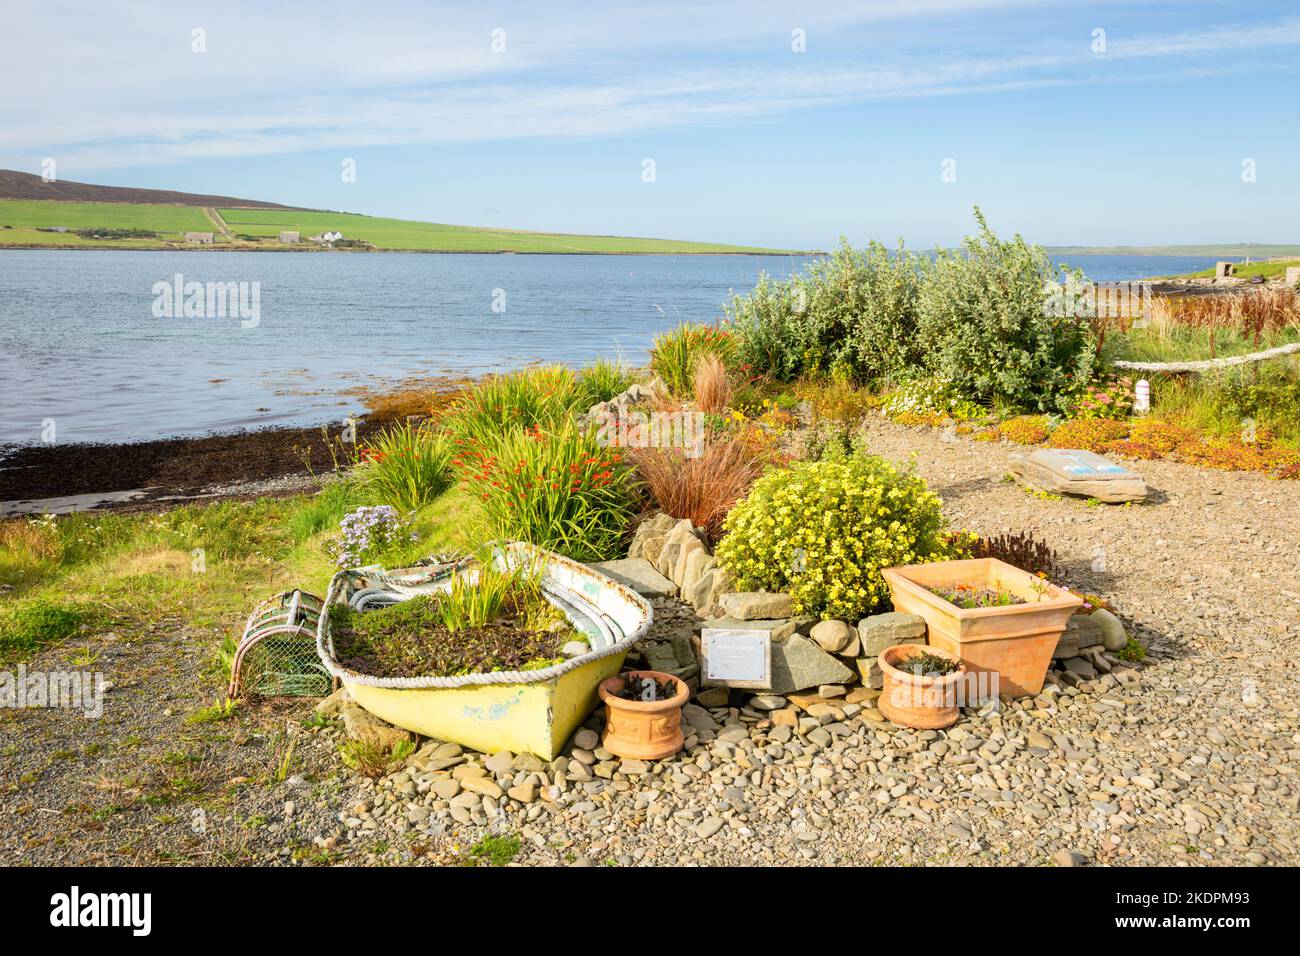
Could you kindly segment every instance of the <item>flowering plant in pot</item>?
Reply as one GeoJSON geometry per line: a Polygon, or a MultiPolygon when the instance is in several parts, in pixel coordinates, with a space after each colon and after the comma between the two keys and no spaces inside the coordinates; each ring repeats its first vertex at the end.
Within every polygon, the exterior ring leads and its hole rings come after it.
{"type": "Polygon", "coordinates": [[[684,682],[670,675],[654,671],[632,671],[606,679],[600,686],[598,692],[607,709],[607,719],[602,743],[606,749],[621,757],[632,759],[659,759],[673,755],[683,748],[684,738],[681,728],[681,709],[689,697],[689,689],[684,682]]]}
{"type": "Polygon", "coordinates": [[[967,668],[960,658],[942,649],[916,644],[902,644],[886,647],[879,656],[879,664],[883,677],[883,688],[877,704],[882,713],[895,724],[916,729],[939,729],[951,726],[960,718],[960,708],[965,702],[967,668]]]}
{"type": "Polygon", "coordinates": [[[992,557],[889,568],[882,572],[890,587],[893,606],[897,611],[919,615],[926,620],[929,644],[961,658],[972,671],[998,674],[997,694],[1015,698],[1039,693],[1053,653],[1071,615],[1084,603],[1082,598],[1042,578],[992,557]]]}

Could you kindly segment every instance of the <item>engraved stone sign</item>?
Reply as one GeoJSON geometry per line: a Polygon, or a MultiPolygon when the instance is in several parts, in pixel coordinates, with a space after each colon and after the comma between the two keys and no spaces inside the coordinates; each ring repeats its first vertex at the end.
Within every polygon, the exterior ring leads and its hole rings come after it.
{"type": "Polygon", "coordinates": [[[1111,503],[1141,500],[1146,497],[1147,489],[1144,480],[1130,469],[1093,452],[1073,449],[1038,449],[1027,455],[1021,454],[1011,456],[1011,467],[1013,474],[1032,487],[1052,493],[1076,495],[1111,503]]]}

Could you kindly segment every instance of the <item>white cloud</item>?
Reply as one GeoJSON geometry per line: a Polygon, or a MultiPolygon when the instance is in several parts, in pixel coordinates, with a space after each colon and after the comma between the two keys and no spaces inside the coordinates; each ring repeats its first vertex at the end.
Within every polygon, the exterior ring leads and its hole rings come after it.
{"type": "Polygon", "coordinates": [[[77,170],[173,163],[199,157],[239,157],[395,144],[608,136],[698,124],[733,122],[805,108],[879,99],[951,95],[1136,78],[1244,68],[1231,55],[1300,45],[1300,21],[1159,35],[1109,37],[1107,59],[1125,66],[1100,70],[1085,37],[1026,48],[980,31],[984,19],[960,20],[961,15],[1013,4],[1005,0],[895,0],[827,7],[810,16],[783,2],[627,6],[613,19],[527,6],[461,13],[455,23],[429,6],[375,15],[365,5],[319,3],[307,8],[250,8],[229,4],[201,11],[105,10],[95,3],[52,3],[18,7],[0,53],[0,80],[7,92],[0,106],[0,165],[31,167],[39,156],[54,155],[77,170]],[[927,27],[919,36],[967,28],[972,36],[962,53],[879,44],[855,54],[829,42],[831,53],[795,57],[787,53],[791,23],[830,38],[868,22],[866,43],[889,19],[920,17],[927,27]],[[507,54],[491,53],[490,31],[499,25],[507,31],[507,54]],[[190,52],[190,29],[206,28],[208,53],[190,52]]]}

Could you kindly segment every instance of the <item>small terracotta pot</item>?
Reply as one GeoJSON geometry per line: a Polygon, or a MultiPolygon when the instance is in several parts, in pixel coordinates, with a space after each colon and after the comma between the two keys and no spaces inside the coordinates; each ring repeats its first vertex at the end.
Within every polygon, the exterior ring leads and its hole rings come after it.
{"type": "Polygon", "coordinates": [[[883,688],[877,703],[879,709],[892,723],[915,729],[939,729],[951,726],[959,719],[965,688],[961,686],[966,679],[967,667],[958,657],[940,648],[916,644],[901,644],[885,648],[879,656],[879,665],[883,675],[883,688]],[[958,670],[942,677],[921,676],[899,670],[894,664],[918,652],[958,662],[958,670]]]}
{"type": "Polygon", "coordinates": [[[689,698],[689,690],[685,682],[668,674],[652,671],[631,671],[602,681],[597,692],[607,708],[607,719],[602,743],[605,748],[620,757],[647,760],[660,759],[677,753],[685,745],[681,726],[681,708],[689,698]],[[627,677],[649,677],[661,683],[671,681],[678,689],[678,694],[667,700],[646,702],[626,700],[616,695],[623,688],[627,677]]]}

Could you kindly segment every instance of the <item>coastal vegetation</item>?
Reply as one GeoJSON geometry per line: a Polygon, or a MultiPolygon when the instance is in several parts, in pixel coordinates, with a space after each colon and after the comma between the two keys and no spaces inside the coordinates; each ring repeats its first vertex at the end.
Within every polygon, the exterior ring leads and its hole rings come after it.
{"type": "Polygon", "coordinates": [[[1152,413],[1133,415],[1134,373],[1113,367],[1117,359],[1207,358],[1211,341],[1220,356],[1299,339],[1294,310],[1282,293],[1252,294],[1226,306],[1160,306],[1143,322],[1046,315],[1040,283],[1054,275],[1043,252],[1019,239],[1000,241],[983,221],[961,254],[922,257],[848,248],[787,283],[764,278],[750,295],[734,299],[720,325],[681,325],[658,338],[644,372],[607,359],[578,370],[552,364],[492,377],[425,400],[417,421],[396,420],[343,452],[315,494],[184,506],[147,514],[79,514],[0,521],[0,660],[13,662],[93,628],[129,627],[177,617],[222,635],[259,596],[297,586],[320,593],[342,559],[401,566],[433,552],[473,550],[491,539],[521,539],[585,560],[619,557],[642,513],[656,509],[692,521],[751,586],[786,588],[811,612],[851,615],[880,602],[879,567],[959,553],[970,542],[949,536],[938,503],[917,477],[869,456],[857,433],[865,416],[882,414],[904,425],[944,428],[976,440],[1084,448],[1139,459],[1170,457],[1208,468],[1258,470],[1283,479],[1300,476],[1300,372],[1289,358],[1198,374],[1142,373],[1152,382],[1152,413]],[[601,436],[595,411],[639,382],[646,412],[700,415],[705,425],[698,447],[614,447],[601,436]],[[825,529],[833,514],[851,523],[856,550],[837,552],[825,529]]]}

